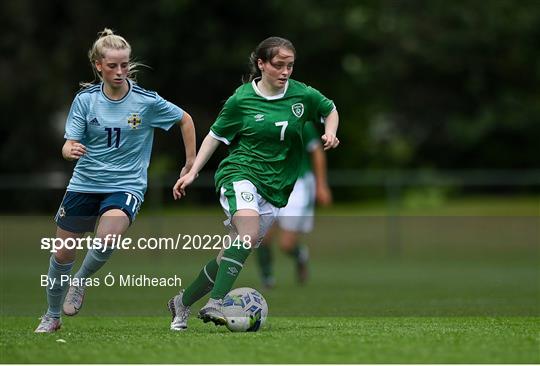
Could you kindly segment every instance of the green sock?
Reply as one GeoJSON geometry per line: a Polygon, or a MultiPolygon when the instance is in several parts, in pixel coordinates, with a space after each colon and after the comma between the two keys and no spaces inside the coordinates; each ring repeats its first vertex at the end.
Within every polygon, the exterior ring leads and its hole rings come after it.
{"type": "Polygon", "coordinates": [[[257,258],[259,266],[263,280],[270,278],[274,275],[272,270],[273,264],[272,249],[269,244],[262,244],[256,250],[257,254],[257,258]]]}
{"type": "Polygon", "coordinates": [[[211,291],[214,285],[215,280],[218,269],[218,265],[215,259],[212,259],[206,264],[200,272],[198,276],[184,291],[182,299],[182,303],[186,306],[190,306],[211,291]]]}
{"type": "Polygon", "coordinates": [[[243,267],[243,265],[250,253],[251,249],[246,249],[242,246],[239,248],[233,244],[230,248],[225,250],[220,263],[216,277],[215,284],[210,296],[213,299],[223,299],[228,292],[229,292],[243,267]]]}

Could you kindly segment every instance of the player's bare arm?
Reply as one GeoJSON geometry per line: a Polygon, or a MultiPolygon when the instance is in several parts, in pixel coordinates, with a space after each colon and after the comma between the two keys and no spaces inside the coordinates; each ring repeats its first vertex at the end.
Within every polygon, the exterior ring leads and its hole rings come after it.
{"type": "Polygon", "coordinates": [[[338,113],[335,108],[325,119],[325,134],[321,138],[323,142],[324,149],[325,151],[338,146],[340,142],[336,135],[337,134],[337,130],[339,123],[339,117],[338,113]]]}
{"type": "Polygon", "coordinates": [[[210,135],[207,135],[203,141],[201,145],[200,149],[189,172],[179,178],[175,184],[173,188],[173,196],[175,200],[182,198],[185,194],[185,188],[192,184],[199,172],[204,166],[213,154],[219,145],[220,142],[214,138],[210,135]]]}
{"type": "Polygon", "coordinates": [[[192,117],[188,113],[184,111],[183,117],[178,123],[181,130],[183,142],[185,147],[185,151],[186,161],[184,167],[181,169],[180,176],[181,177],[188,173],[191,169],[195,160],[196,154],[196,140],[195,129],[192,117]]]}

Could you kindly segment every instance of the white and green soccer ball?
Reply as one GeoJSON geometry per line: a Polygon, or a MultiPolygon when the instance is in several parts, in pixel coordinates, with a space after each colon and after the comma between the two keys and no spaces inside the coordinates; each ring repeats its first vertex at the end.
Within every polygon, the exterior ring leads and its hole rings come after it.
{"type": "Polygon", "coordinates": [[[231,290],[224,298],[222,310],[227,320],[226,327],[233,332],[257,332],[264,324],[268,315],[268,306],[266,301],[262,295],[256,290],[248,287],[244,287],[231,290]]]}

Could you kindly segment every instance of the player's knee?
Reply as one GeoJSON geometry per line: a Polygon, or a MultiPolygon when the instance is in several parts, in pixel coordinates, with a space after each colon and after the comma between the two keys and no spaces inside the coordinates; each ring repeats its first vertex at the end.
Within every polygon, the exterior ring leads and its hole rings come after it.
{"type": "Polygon", "coordinates": [[[282,239],[281,242],[281,247],[285,249],[293,247],[295,245],[295,241],[289,238],[285,239],[282,239]]]}
{"type": "Polygon", "coordinates": [[[281,245],[281,250],[286,253],[289,253],[293,251],[294,247],[294,245],[281,245]]]}
{"type": "Polygon", "coordinates": [[[125,212],[119,209],[112,209],[103,213],[99,221],[99,222],[96,234],[100,237],[104,237],[108,234],[122,234],[126,231],[129,226],[130,222],[129,218],[125,212]]]}
{"type": "Polygon", "coordinates": [[[249,241],[253,243],[254,241],[259,239],[259,235],[260,219],[259,213],[255,211],[245,209],[247,210],[238,210],[235,214],[233,218],[233,223],[236,229],[235,231],[237,232],[240,240],[244,242],[249,241]]]}
{"type": "Polygon", "coordinates": [[[68,249],[64,247],[59,249],[58,250],[55,254],[54,252],[54,257],[57,263],[62,264],[70,263],[74,261],[75,259],[76,254],[75,249],[68,249]]]}
{"type": "Polygon", "coordinates": [[[295,247],[297,244],[297,237],[292,235],[282,235],[280,242],[280,246],[283,251],[288,252],[292,251],[295,247]]]}

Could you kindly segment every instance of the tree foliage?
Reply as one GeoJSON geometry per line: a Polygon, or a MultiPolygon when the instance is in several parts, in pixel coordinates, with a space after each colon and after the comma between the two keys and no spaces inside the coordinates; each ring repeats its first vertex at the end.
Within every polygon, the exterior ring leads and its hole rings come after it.
{"type": "MultiPolygon", "coordinates": [[[[540,168],[536,143],[540,140],[539,78],[540,2],[501,0],[488,1],[398,0],[364,1],[275,1],[258,3],[244,0],[235,2],[162,0],[151,2],[106,1],[78,2],[13,0],[2,3],[0,17],[3,21],[0,99],[4,115],[2,121],[1,163],[3,172],[24,172],[71,168],[60,160],[64,120],[79,82],[91,80],[92,76],[86,55],[99,30],[109,26],[131,41],[136,59],[150,67],[142,70],[138,80],[143,87],[154,90],[189,111],[196,121],[199,138],[204,137],[224,101],[240,83],[241,75],[246,72],[249,54],[259,41],[270,35],[278,35],[291,39],[297,48],[298,56],[293,77],[317,88],[336,102],[341,118],[340,135],[342,147],[328,156],[334,168],[540,168]]],[[[153,154],[181,157],[178,132],[174,134],[158,134],[153,154]]]]}

